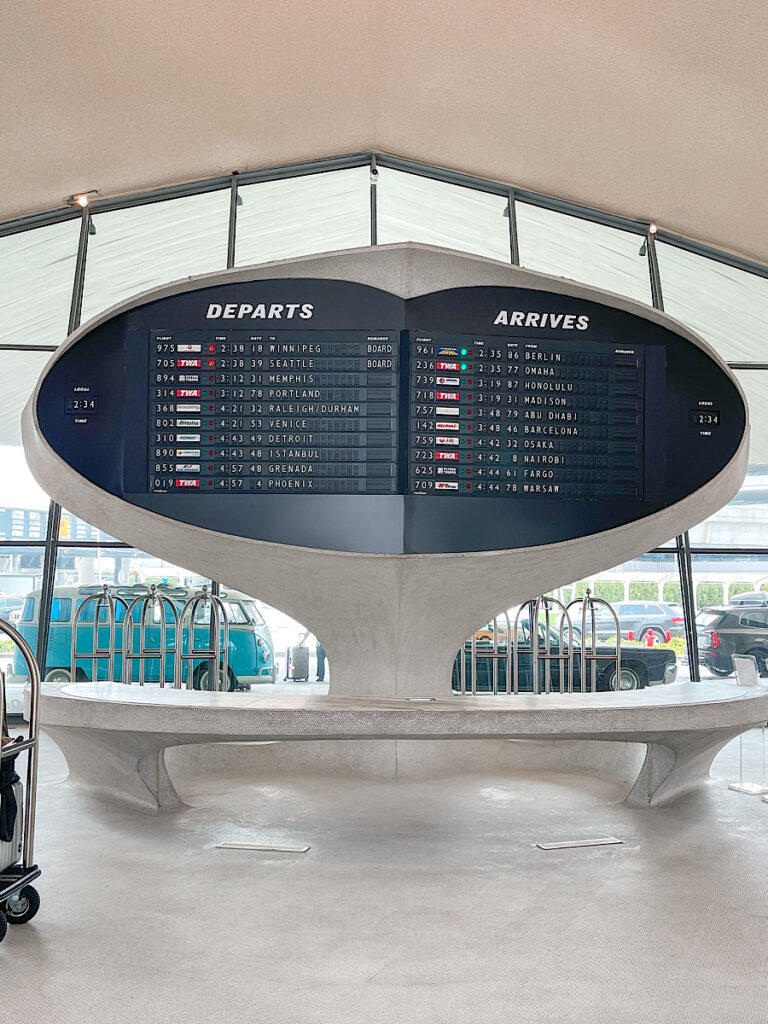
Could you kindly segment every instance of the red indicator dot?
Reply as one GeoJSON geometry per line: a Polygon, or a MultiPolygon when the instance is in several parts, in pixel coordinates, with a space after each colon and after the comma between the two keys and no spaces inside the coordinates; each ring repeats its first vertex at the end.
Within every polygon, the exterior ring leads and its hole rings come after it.
{"type": "Polygon", "coordinates": [[[213,360],[209,360],[208,363],[209,366],[215,366],[215,361],[213,360]]]}
{"type": "Polygon", "coordinates": [[[212,481],[208,481],[207,486],[210,487],[212,486],[212,481]]]}
{"type": "Polygon", "coordinates": [[[213,466],[211,465],[208,466],[208,471],[213,471],[213,466]]]}
{"type": "Polygon", "coordinates": [[[214,453],[214,451],[213,450],[209,450],[208,455],[209,453],[209,457],[212,457],[214,453]]]}
{"type": "Polygon", "coordinates": [[[212,344],[208,346],[208,350],[211,352],[215,352],[215,345],[212,344]]]}
{"type": "Polygon", "coordinates": [[[213,441],[214,439],[213,435],[209,435],[208,438],[209,441],[213,441]]]}
{"type": "Polygon", "coordinates": [[[214,411],[214,407],[212,405],[208,407],[209,411],[214,411]]]}

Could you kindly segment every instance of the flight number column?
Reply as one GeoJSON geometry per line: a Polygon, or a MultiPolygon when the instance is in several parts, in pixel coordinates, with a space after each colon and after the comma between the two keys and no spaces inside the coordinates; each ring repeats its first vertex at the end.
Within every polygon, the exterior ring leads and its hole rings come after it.
{"type": "Polygon", "coordinates": [[[500,350],[488,349],[470,339],[463,342],[455,339],[421,335],[414,332],[410,337],[410,382],[409,491],[415,494],[443,493],[461,496],[488,493],[489,453],[497,452],[501,445],[502,424],[505,389],[502,385],[501,364],[495,357],[500,350]],[[498,380],[498,387],[489,388],[489,379],[498,380]]]}

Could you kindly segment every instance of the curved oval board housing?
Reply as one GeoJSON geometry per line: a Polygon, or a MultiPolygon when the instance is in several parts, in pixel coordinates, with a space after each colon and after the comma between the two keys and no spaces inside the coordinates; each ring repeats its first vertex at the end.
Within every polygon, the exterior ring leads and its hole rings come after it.
{"type": "Polygon", "coordinates": [[[501,607],[649,549],[710,515],[736,494],[745,474],[748,432],[746,406],[734,376],[701,339],[665,315],[624,298],[479,258],[407,243],[302,259],[179,282],[124,302],[77,331],[51,359],[24,414],[24,439],[30,465],[47,492],[83,518],[164,557],[262,595],[309,624],[323,620],[327,635],[337,630],[316,607],[341,563],[358,596],[386,566],[396,567],[379,595],[407,614],[409,594],[423,619],[420,595],[435,591],[431,618],[450,616],[450,603],[436,588],[467,589],[475,572],[478,592],[465,598],[466,613],[436,629],[457,640],[501,607]],[[321,590],[290,581],[293,570],[315,572],[321,590]],[[441,558],[461,553],[448,572],[441,558]]]}

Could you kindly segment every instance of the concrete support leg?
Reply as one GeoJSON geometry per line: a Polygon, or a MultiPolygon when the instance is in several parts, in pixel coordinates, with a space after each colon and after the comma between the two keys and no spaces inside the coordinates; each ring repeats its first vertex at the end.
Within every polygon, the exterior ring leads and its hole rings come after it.
{"type": "Polygon", "coordinates": [[[87,728],[73,728],[46,726],[45,730],[60,748],[68,764],[70,783],[97,797],[146,813],[155,814],[162,810],[173,810],[186,806],[179,796],[167,771],[165,761],[165,749],[177,743],[172,736],[100,730],[87,728]]]}
{"type": "Polygon", "coordinates": [[[743,730],[737,729],[729,732],[718,731],[705,733],[685,732],[664,736],[663,741],[648,742],[645,759],[637,779],[625,801],[629,806],[640,807],[663,806],[698,788],[707,781],[713,760],[722,748],[743,730]]]}

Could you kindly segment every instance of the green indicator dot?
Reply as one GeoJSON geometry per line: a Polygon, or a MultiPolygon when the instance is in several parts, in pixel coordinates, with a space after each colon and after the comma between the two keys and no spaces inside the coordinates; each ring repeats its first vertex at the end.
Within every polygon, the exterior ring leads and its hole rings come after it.
{"type": "Polygon", "coordinates": [[[466,356],[468,354],[468,350],[464,348],[463,347],[460,351],[460,355],[462,356],[466,356]]]}
{"type": "Polygon", "coordinates": [[[466,363],[462,363],[460,367],[461,370],[465,370],[468,368],[466,363]]]}

